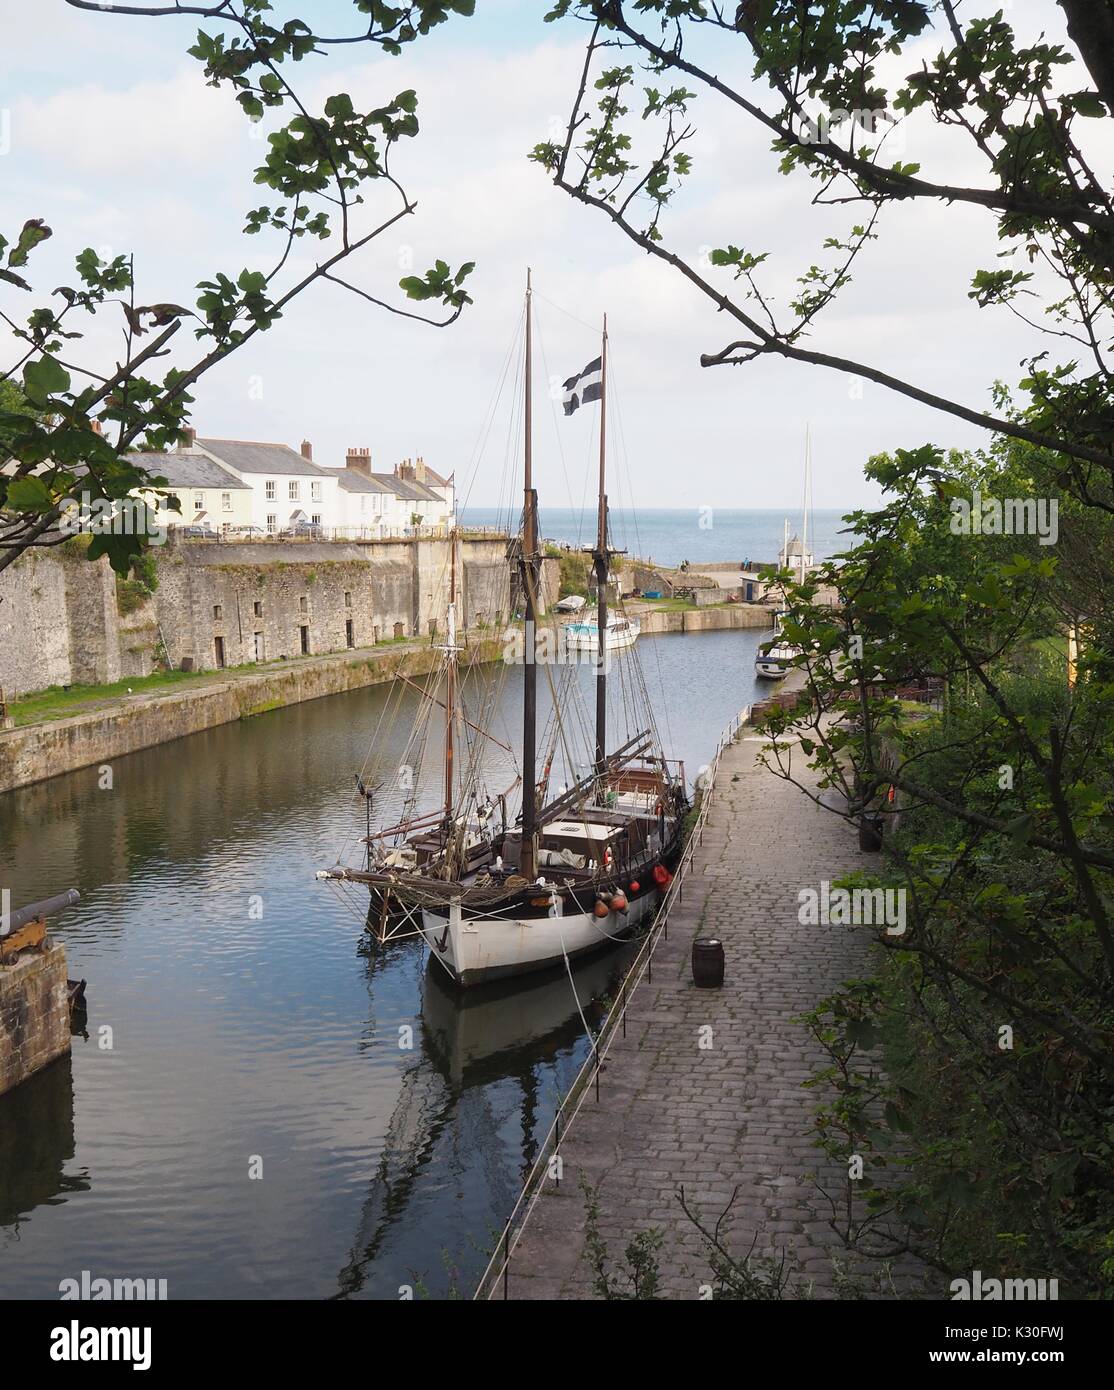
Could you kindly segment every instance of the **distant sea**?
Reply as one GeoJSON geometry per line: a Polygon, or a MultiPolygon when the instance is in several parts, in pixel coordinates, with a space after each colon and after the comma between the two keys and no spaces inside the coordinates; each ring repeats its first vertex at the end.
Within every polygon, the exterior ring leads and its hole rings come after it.
{"type": "MultiPolygon", "coordinates": [[[[726,562],[774,562],[783,541],[784,521],[788,515],[790,537],[801,532],[801,514],[769,509],[641,509],[636,512],[615,508],[610,512],[612,543],[634,556],[672,567],[686,559],[693,563],[726,562]]],[[[595,512],[540,507],[540,534],[545,539],[577,546],[589,545],[595,534],[595,512]]],[[[818,561],[847,548],[850,538],[839,534],[845,524],[838,509],[815,510],[809,518],[808,547],[818,561]]],[[[467,507],[460,520],[464,526],[517,526],[519,518],[494,508],[467,507]]]]}

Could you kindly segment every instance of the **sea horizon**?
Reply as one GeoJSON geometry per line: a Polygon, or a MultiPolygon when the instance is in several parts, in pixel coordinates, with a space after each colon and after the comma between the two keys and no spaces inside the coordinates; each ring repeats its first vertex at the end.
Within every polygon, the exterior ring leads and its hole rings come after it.
{"type": "MultiPolygon", "coordinates": [[[[673,567],[688,559],[691,563],[744,562],[774,563],[783,542],[786,520],[790,537],[801,535],[801,512],[776,508],[610,508],[611,539],[618,548],[638,558],[673,567]]],[[[588,545],[595,534],[595,508],[572,509],[539,507],[539,533],[544,540],[580,547],[588,545]]],[[[843,508],[815,508],[809,514],[807,547],[817,560],[825,559],[847,548],[849,538],[840,534],[845,528],[843,508]]],[[[504,528],[517,526],[518,516],[505,508],[468,505],[461,512],[461,524],[504,528]]]]}

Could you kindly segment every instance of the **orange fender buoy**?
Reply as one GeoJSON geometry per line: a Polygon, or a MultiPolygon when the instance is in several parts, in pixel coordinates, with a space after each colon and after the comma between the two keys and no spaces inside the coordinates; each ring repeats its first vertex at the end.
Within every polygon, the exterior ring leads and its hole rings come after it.
{"type": "Polygon", "coordinates": [[[605,918],[609,915],[610,911],[608,904],[601,900],[595,904],[594,911],[594,915],[598,918],[605,918]]]}
{"type": "Polygon", "coordinates": [[[629,887],[632,894],[637,894],[640,890],[640,883],[636,880],[631,882],[629,887]]]}
{"type": "Polygon", "coordinates": [[[622,913],[626,913],[628,909],[628,901],[626,897],[623,893],[619,892],[612,897],[610,906],[612,911],[622,913]]]}
{"type": "Polygon", "coordinates": [[[653,879],[660,889],[666,887],[671,880],[671,875],[664,865],[659,864],[654,867],[653,872],[653,879]]]}

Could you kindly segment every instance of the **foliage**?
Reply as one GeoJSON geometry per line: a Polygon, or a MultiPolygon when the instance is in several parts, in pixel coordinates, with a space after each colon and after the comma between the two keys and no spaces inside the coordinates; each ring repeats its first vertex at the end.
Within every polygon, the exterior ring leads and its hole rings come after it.
{"type": "Polygon", "coordinates": [[[658,1298],[660,1283],[658,1253],[663,1242],[661,1229],[654,1228],[636,1233],[627,1243],[624,1253],[625,1264],[615,1267],[599,1227],[599,1202],[597,1192],[581,1180],[586,1206],[585,1229],[585,1257],[592,1271],[594,1291],[599,1298],[609,1301],[652,1301],[658,1298]]]}
{"type": "Polygon", "coordinates": [[[545,554],[551,558],[557,558],[559,562],[559,599],[574,595],[585,596],[588,592],[591,575],[591,560],[587,554],[554,546],[547,546],[545,554]]]}
{"type": "Polygon", "coordinates": [[[1114,103],[1114,9],[1107,0],[1060,0],[1071,43],[1021,42],[1000,5],[990,3],[980,15],[952,0],[804,0],[750,0],[720,8],[699,0],[558,0],[546,19],[577,21],[590,32],[584,64],[563,137],[538,144],[530,155],[568,195],[597,209],[644,251],[668,263],[734,323],[734,340],[701,358],[702,365],[741,364],[770,355],[853,373],[988,429],[1059,451],[1061,472],[1078,494],[1109,510],[1114,429],[1105,348],[1114,327],[1110,289],[1114,263],[1114,201],[1097,173],[1114,103]],[[993,219],[1000,247],[995,266],[973,268],[968,295],[975,309],[1011,313],[1066,354],[1058,362],[1035,350],[1024,363],[1022,410],[992,414],[930,392],[871,364],[806,346],[818,317],[847,289],[860,256],[867,255],[887,206],[916,199],[963,205],[993,219]],[[779,173],[810,180],[813,216],[824,230],[814,264],[800,268],[786,309],[768,282],[770,251],[752,245],[744,226],[733,242],[697,257],[667,243],[663,227],[695,166],[696,113],[711,103],[736,124],[735,134],[769,137],[779,173]],[[929,151],[973,156],[984,170],[984,181],[966,187],[944,166],[934,173],[897,156],[907,128],[929,151]],[[888,87],[880,75],[896,66],[910,75],[888,87]],[[920,59],[927,40],[940,44],[934,59],[920,59]]]}
{"type": "Polygon", "coordinates": [[[999,1271],[1006,1277],[1058,1277],[1076,1298],[1114,1293],[1114,947],[1110,907],[1114,868],[1114,688],[1107,611],[1076,574],[1060,572],[1078,521],[1104,553],[1114,541],[1111,521],[1068,496],[1055,556],[1032,535],[964,534],[953,526],[963,496],[1022,498],[1045,487],[1055,460],[1025,446],[1001,442],[987,456],[945,456],[931,447],[874,459],[868,470],[893,498],[882,510],[847,517],[854,544],[801,586],[783,574],[789,639],[797,643],[810,700],[795,710],[771,711],[769,766],[803,787],[791,763],[794,737],[820,776],[820,794],[852,822],[871,812],[892,823],[885,840],[887,881],[907,894],[905,934],[877,933],[878,971],[820,1004],[808,1021],[831,1061],[815,1083],[834,1098],[818,1116],[820,1140],[834,1159],[863,1153],[867,1171],[833,1205],[845,1238],[856,1248],[884,1258],[909,1248],[948,1274],[999,1271]],[[1074,685],[1063,659],[1065,614],[1078,618],[1082,645],[1074,685]],[[812,606],[820,583],[836,585],[842,609],[812,606]],[[905,697],[919,691],[935,711],[915,718],[905,697]]]}
{"type": "MultiPolygon", "coordinates": [[[[122,254],[103,261],[90,247],[77,252],[73,282],[59,286],[29,310],[17,302],[36,295],[30,268],[35,251],[54,234],[41,218],[28,218],[14,234],[0,235],[0,285],[13,302],[0,310],[18,345],[16,359],[0,378],[0,459],[14,459],[14,469],[0,474],[0,571],[30,546],[65,543],[63,502],[74,495],[112,508],[141,487],[166,487],[166,479],[143,468],[132,450],[162,451],[182,440],[196,381],[253,337],[272,328],[293,300],[319,280],[330,280],[375,305],[441,327],[454,321],[471,299],[463,285],[474,264],[468,261],[455,272],[441,259],[423,276],[407,276],[400,285],[409,300],[439,302],[449,313],[436,321],[386,303],[340,277],[338,269],[416,208],[390,163],[397,145],[418,135],[417,94],[406,89],[379,105],[358,109],[349,93],[333,93],[314,114],[293,86],[290,67],[341,44],[363,44],[393,55],[453,16],[472,15],[475,0],[418,0],[390,6],[351,0],[359,22],[354,34],[319,33],[305,18],[276,19],[269,0],[219,0],[211,5],[146,9],[106,3],[96,9],[121,15],[165,17],[189,12],[205,21],[188,53],[199,62],[206,84],[230,92],[249,121],[271,121],[266,154],[253,177],[269,199],[245,213],[245,235],[271,234],[278,246],[269,262],[228,272],[217,270],[199,284],[193,308],[161,297],[156,303],[140,301],[133,257],[122,254]],[[122,361],[73,363],[92,317],[120,319],[126,345],[122,361]],[[306,237],[328,245],[308,272],[294,271],[290,253],[306,237]],[[363,216],[360,206],[371,193],[387,202],[363,216]],[[184,325],[191,324],[196,346],[187,348],[184,325]]],[[[87,549],[90,560],[105,554],[123,576],[150,541],[134,527],[101,528],[87,549]]]]}

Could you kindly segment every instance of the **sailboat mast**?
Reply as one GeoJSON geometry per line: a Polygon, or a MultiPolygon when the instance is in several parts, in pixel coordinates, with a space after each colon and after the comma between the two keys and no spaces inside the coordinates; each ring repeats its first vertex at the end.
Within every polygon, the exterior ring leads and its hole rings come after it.
{"type": "Polygon", "coordinates": [[[606,666],[608,609],[607,598],[608,562],[606,473],[607,348],[607,320],[604,314],[601,358],[600,431],[599,482],[597,539],[594,559],[597,587],[597,642],[595,768],[597,777],[603,779],[606,760],[606,666]]]}
{"type": "Polygon", "coordinates": [[[447,846],[453,818],[455,797],[454,790],[454,731],[456,708],[456,667],[457,663],[456,636],[456,608],[457,578],[456,563],[457,533],[455,527],[450,532],[450,590],[447,614],[447,647],[445,723],[444,776],[444,788],[447,846]]]}
{"type": "Polygon", "coordinates": [[[806,423],[805,471],[802,515],[801,552],[801,583],[805,583],[806,573],[807,540],[808,532],[808,508],[811,460],[810,451],[810,426],[806,423]]]}
{"type": "Polygon", "coordinates": [[[533,487],[532,470],[532,297],[531,274],[528,269],[526,299],[524,435],[524,509],[521,572],[524,595],[525,616],[522,773],[522,808],[520,872],[523,877],[533,880],[536,870],[536,728],[537,674],[536,670],[537,530],[536,494],[533,487]]]}

